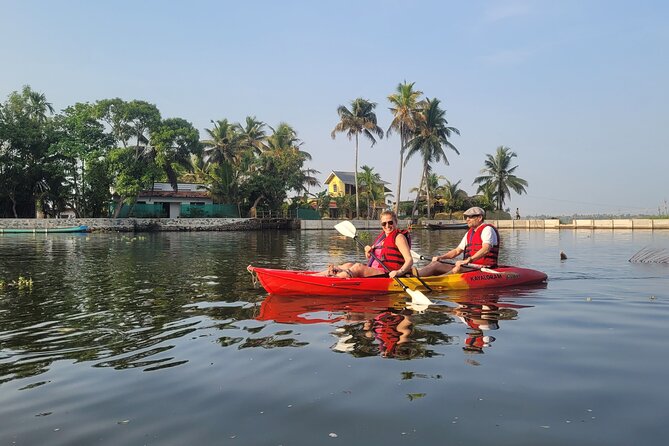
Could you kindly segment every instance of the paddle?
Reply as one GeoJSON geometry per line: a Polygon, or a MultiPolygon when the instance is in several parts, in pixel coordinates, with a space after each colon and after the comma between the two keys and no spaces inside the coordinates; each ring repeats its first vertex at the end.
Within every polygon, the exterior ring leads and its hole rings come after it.
{"type": "MultiPolygon", "coordinates": [[[[501,272],[485,267],[481,265],[473,264],[468,264],[464,265],[460,265],[464,268],[467,268],[480,270],[483,272],[494,274],[502,274],[501,272]]],[[[431,261],[431,259],[421,255],[416,252],[412,250],[411,253],[412,256],[415,261],[422,260],[426,260],[431,261]]],[[[455,265],[455,261],[451,259],[442,259],[438,261],[441,263],[455,265]]]]}
{"type": "MultiPolygon", "coordinates": [[[[425,305],[433,304],[423,293],[418,290],[412,290],[401,281],[397,276],[393,278],[412,299],[414,303],[425,305]]],[[[353,224],[349,221],[342,221],[334,226],[339,233],[356,241],[360,247],[364,247],[363,243],[356,237],[357,230],[353,224]]],[[[371,257],[379,263],[384,268],[386,272],[390,272],[389,268],[375,256],[374,252],[370,252],[371,257]]]]}

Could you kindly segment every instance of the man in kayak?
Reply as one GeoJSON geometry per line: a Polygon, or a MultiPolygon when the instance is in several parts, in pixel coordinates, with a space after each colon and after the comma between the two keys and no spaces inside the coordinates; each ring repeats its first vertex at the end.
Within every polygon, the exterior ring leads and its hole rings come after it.
{"type": "Polygon", "coordinates": [[[365,246],[365,254],[368,260],[367,264],[349,262],[338,266],[330,265],[327,271],[322,271],[320,275],[345,278],[383,276],[386,272],[382,265],[373,257],[372,253],[378,259],[390,270],[387,277],[401,276],[411,271],[413,264],[410,248],[410,238],[408,231],[398,229],[398,220],[396,214],[392,211],[386,210],[381,213],[380,221],[383,230],[377,237],[372,245],[365,246]]]}
{"type": "Polygon", "coordinates": [[[431,276],[461,272],[463,265],[474,264],[492,268],[496,267],[499,250],[499,235],[497,229],[488,223],[484,223],[485,217],[485,211],[479,207],[472,207],[463,212],[469,229],[457,247],[446,253],[432,258],[432,262],[418,271],[420,276],[431,276]],[[463,259],[456,261],[454,265],[439,262],[445,259],[452,259],[464,253],[463,259]]]}

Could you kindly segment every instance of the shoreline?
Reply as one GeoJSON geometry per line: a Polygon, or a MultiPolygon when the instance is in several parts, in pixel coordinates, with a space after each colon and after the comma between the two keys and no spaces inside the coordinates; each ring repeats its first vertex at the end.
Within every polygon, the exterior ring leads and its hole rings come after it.
{"type": "MultiPolygon", "coordinates": [[[[192,232],[203,231],[249,231],[269,229],[302,230],[334,230],[334,225],[343,220],[303,220],[283,218],[260,219],[256,218],[126,218],[84,218],[80,219],[73,218],[69,219],[0,219],[0,229],[53,229],[84,225],[89,227],[91,232],[171,232],[188,231],[192,232]]],[[[669,230],[669,219],[606,219],[602,220],[586,219],[578,219],[568,223],[561,223],[556,218],[546,220],[485,220],[500,229],[552,230],[571,229],[608,230],[622,229],[627,230],[669,230]]],[[[351,220],[357,229],[374,230],[378,228],[378,222],[374,220],[351,220]]],[[[461,223],[461,221],[449,220],[423,220],[420,225],[413,225],[414,230],[429,230],[427,224],[440,224],[461,223]]],[[[399,220],[402,227],[411,227],[411,220],[399,220]]]]}

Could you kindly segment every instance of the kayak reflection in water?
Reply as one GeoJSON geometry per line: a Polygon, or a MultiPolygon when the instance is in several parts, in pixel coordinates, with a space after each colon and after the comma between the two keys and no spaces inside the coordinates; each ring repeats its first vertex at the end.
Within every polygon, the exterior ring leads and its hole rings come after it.
{"type": "Polygon", "coordinates": [[[468,353],[484,353],[484,348],[489,347],[497,339],[487,333],[499,329],[499,320],[506,319],[515,319],[517,316],[517,311],[509,308],[501,308],[494,303],[482,303],[460,302],[457,307],[453,309],[453,314],[464,323],[468,326],[467,337],[464,342],[463,350],[468,353]]]}
{"type": "Polygon", "coordinates": [[[363,356],[378,355],[389,358],[406,359],[423,355],[421,353],[422,349],[410,338],[413,331],[413,323],[411,319],[412,311],[408,309],[399,310],[394,308],[390,308],[354,326],[339,328],[335,334],[339,337],[337,344],[332,347],[335,351],[352,353],[357,356],[363,356]]]}
{"type": "Polygon", "coordinates": [[[413,324],[409,318],[410,311],[406,310],[401,312],[386,311],[378,315],[371,320],[365,322],[363,328],[367,337],[374,337],[378,343],[380,355],[386,357],[394,355],[398,348],[401,350],[401,345],[409,341],[412,332],[413,324]]]}

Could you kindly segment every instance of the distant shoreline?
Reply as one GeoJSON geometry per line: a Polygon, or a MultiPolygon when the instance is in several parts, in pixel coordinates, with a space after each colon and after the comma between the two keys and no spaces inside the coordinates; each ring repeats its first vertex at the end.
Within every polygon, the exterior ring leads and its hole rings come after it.
{"type": "MultiPolygon", "coordinates": [[[[246,218],[157,218],[153,219],[145,218],[86,218],[78,219],[0,219],[0,229],[29,229],[60,228],[83,225],[88,226],[92,232],[177,232],[218,231],[248,231],[270,229],[309,230],[334,230],[334,225],[342,220],[337,219],[315,220],[303,220],[276,218],[268,219],[246,218]]],[[[577,219],[567,223],[560,223],[559,219],[536,220],[485,220],[501,229],[553,230],[568,229],[613,230],[669,230],[669,219],[577,219]]],[[[374,220],[351,220],[357,229],[370,230],[378,230],[378,222],[374,220]]],[[[436,224],[461,223],[461,221],[449,220],[422,220],[419,225],[412,226],[416,230],[429,230],[427,224],[436,224]]],[[[411,220],[402,220],[399,226],[406,227],[411,226],[411,220]]],[[[462,231],[462,229],[455,229],[452,231],[462,231]]]]}

